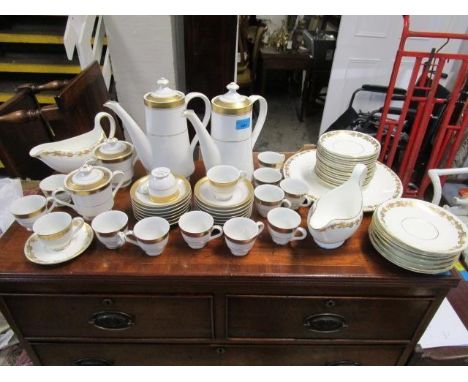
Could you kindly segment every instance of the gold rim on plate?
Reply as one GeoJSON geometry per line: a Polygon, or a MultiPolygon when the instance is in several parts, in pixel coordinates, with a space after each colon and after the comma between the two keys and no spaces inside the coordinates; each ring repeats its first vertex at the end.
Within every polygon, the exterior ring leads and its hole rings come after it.
{"type": "Polygon", "coordinates": [[[200,192],[200,188],[209,181],[207,177],[203,177],[196,184],[194,188],[194,192],[195,198],[205,205],[213,208],[217,210],[231,209],[244,206],[247,203],[253,199],[254,191],[253,187],[250,181],[244,178],[240,179],[239,184],[244,184],[247,188],[247,197],[239,203],[235,204],[225,205],[213,204],[208,200],[203,197],[200,192]]]}
{"type": "Polygon", "coordinates": [[[147,181],[150,175],[146,175],[133,183],[130,190],[131,199],[139,204],[143,205],[147,207],[156,207],[154,208],[172,206],[179,203],[181,201],[186,199],[191,193],[191,189],[190,184],[186,178],[178,175],[174,175],[177,180],[182,182],[184,186],[185,190],[183,192],[179,192],[178,196],[175,200],[167,202],[162,203],[154,202],[147,202],[142,200],[138,198],[137,194],[139,193],[138,190],[141,185],[147,181]]]}

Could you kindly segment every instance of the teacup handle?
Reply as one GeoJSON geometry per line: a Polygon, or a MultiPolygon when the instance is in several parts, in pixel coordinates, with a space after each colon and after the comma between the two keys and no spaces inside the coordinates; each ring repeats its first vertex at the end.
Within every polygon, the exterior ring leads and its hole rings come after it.
{"type": "Polygon", "coordinates": [[[222,236],[223,234],[223,229],[222,227],[218,225],[214,225],[211,229],[209,241],[210,241],[217,238],[222,236]],[[216,230],[220,232],[216,233],[213,236],[213,231],[217,231],[216,230]]]}
{"type": "Polygon", "coordinates": [[[72,204],[61,200],[57,198],[56,194],[60,192],[65,192],[67,191],[63,188],[59,188],[55,190],[54,190],[52,194],[52,197],[57,205],[60,205],[69,207],[78,212],[75,205],[72,204]]]}
{"type": "Polygon", "coordinates": [[[74,235],[82,228],[84,223],[84,219],[80,217],[76,217],[72,219],[72,226],[74,226],[72,233],[72,236],[76,236],[74,235]]]}
{"type": "Polygon", "coordinates": [[[53,196],[51,196],[46,198],[46,211],[47,213],[53,210],[56,206],[56,201],[53,196]],[[47,205],[50,203],[48,202],[51,202],[51,204],[48,208],[47,205]]]}
{"type": "Polygon", "coordinates": [[[124,232],[118,232],[117,235],[119,238],[119,247],[121,247],[125,244],[126,238],[126,236],[124,232]]]}
{"type": "Polygon", "coordinates": [[[311,197],[307,195],[306,194],[303,201],[300,205],[300,207],[309,207],[312,203],[313,201],[311,197]]]}
{"type": "Polygon", "coordinates": [[[137,242],[136,237],[133,232],[133,230],[130,230],[125,233],[125,241],[135,245],[139,247],[140,247],[140,244],[137,242]],[[134,239],[130,238],[133,237],[134,239]]]}
{"type": "Polygon", "coordinates": [[[113,197],[115,198],[117,192],[122,185],[124,181],[124,172],[119,170],[112,172],[111,183],[114,178],[115,177],[119,175],[121,176],[121,178],[118,184],[113,188],[112,193],[113,197]]]}
{"type": "Polygon", "coordinates": [[[247,172],[242,170],[239,171],[240,175],[240,178],[248,178],[247,172]]]}
{"type": "Polygon", "coordinates": [[[281,207],[291,208],[292,204],[291,203],[288,199],[283,199],[280,204],[281,207]]]}
{"type": "Polygon", "coordinates": [[[258,227],[258,231],[257,236],[263,231],[264,227],[265,226],[263,222],[259,221],[257,222],[256,223],[258,227]]]}
{"type": "Polygon", "coordinates": [[[307,235],[307,231],[303,228],[301,227],[297,227],[292,238],[291,237],[290,241],[296,241],[305,239],[307,235]],[[299,233],[301,235],[296,235],[299,233]]]}

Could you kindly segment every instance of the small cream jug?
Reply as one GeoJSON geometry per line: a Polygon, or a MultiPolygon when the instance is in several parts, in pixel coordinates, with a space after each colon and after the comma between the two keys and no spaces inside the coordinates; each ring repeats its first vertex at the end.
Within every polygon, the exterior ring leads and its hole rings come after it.
{"type": "Polygon", "coordinates": [[[91,165],[87,163],[66,176],[64,183],[64,188],[58,188],[53,193],[53,197],[57,204],[70,207],[83,216],[86,220],[90,220],[102,212],[112,209],[116,193],[123,183],[123,177],[124,173],[121,171],[116,171],[112,172],[108,169],[104,167],[91,165]],[[57,193],[65,191],[64,190],[68,192],[71,196],[73,204],[67,203],[61,200],[57,197],[57,193]],[[112,185],[115,177],[120,177],[120,180],[114,188],[112,185]]]}
{"type": "Polygon", "coordinates": [[[360,225],[363,218],[363,212],[362,183],[367,171],[367,167],[363,164],[357,164],[354,168],[350,178],[343,184],[324,195],[315,202],[309,211],[307,220],[309,232],[320,247],[329,249],[336,248],[342,245],[346,239],[353,235],[360,225]]]}
{"type": "Polygon", "coordinates": [[[252,179],[254,167],[253,162],[253,148],[265,122],[268,107],[265,99],[259,95],[245,96],[237,93],[239,86],[233,82],[227,85],[228,92],[222,95],[217,96],[212,99],[211,130],[211,137],[207,132],[206,127],[198,118],[192,110],[188,110],[183,113],[192,123],[197,133],[206,170],[216,165],[233,165],[247,174],[248,179],[252,179]],[[260,105],[259,115],[254,128],[252,125],[252,113],[253,105],[257,100],[260,105]]]}

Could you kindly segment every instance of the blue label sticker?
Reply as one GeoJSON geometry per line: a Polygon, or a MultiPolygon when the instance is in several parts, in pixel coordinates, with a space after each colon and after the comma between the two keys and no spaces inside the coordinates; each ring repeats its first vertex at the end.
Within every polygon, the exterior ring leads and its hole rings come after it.
{"type": "Polygon", "coordinates": [[[249,118],[244,118],[246,119],[241,119],[236,121],[236,128],[237,130],[249,128],[250,127],[250,123],[251,119],[249,118]]]}

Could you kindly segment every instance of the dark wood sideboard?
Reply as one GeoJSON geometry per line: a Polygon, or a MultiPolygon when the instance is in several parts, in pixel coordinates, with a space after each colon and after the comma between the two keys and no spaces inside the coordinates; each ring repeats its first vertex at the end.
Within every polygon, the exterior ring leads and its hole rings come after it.
{"type": "MultiPolygon", "coordinates": [[[[128,244],[118,250],[107,250],[95,239],[86,252],[72,262],[52,267],[38,266],[27,261],[23,254],[23,247],[29,233],[16,224],[0,239],[0,308],[36,365],[54,365],[405,365],[416,344],[445,296],[460,281],[454,272],[445,275],[425,276],[403,270],[388,262],[373,249],[367,237],[368,215],[357,233],[340,248],[333,250],[320,250],[309,235],[306,240],[284,247],[274,246],[266,229],[260,236],[252,251],[246,257],[238,258],[231,255],[222,238],[212,241],[202,250],[189,250],[176,227],[171,230],[168,247],[160,257],[147,257],[138,247],[128,244]]],[[[128,212],[132,228],[134,222],[127,189],[119,191],[114,208],[128,212]]],[[[192,183],[201,176],[204,167],[198,162],[192,183]]]]}

